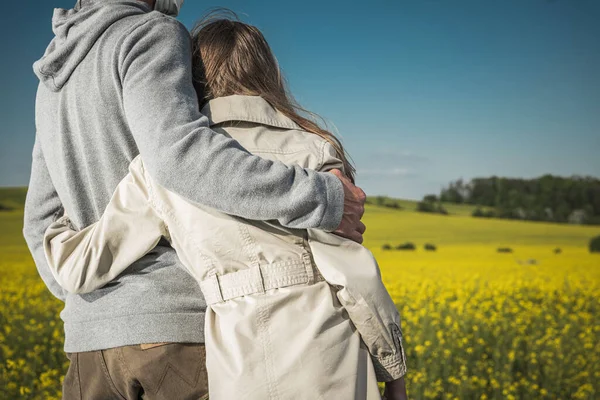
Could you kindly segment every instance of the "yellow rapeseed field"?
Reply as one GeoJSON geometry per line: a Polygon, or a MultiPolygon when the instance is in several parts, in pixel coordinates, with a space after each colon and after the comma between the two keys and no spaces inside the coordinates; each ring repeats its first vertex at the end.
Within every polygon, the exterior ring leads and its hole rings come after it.
{"type": "Polygon", "coordinates": [[[402,315],[410,371],[407,377],[410,397],[416,399],[594,399],[600,397],[600,254],[589,254],[587,247],[590,238],[600,233],[600,228],[476,219],[466,216],[440,216],[372,208],[367,213],[368,236],[365,244],[372,249],[380,264],[384,280],[402,315]],[[415,251],[380,250],[384,244],[396,245],[410,240],[419,248],[415,251]],[[425,243],[435,244],[438,251],[428,252],[422,248],[425,243]],[[498,247],[510,247],[514,253],[501,254],[496,251],[498,247]]]}
{"type": "MultiPolygon", "coordinates": [[[[384,280],[402,315],[409,369],[407,379],[411,399],[600,399],[600,303],[600,255],[589,254],[586,247],[590,237],[600,234],[600,228],[476,219],[466,215],[442,216],[369,207],[365,218],[368,228],[366,244],[379,260],[384,280]],[[384,244],[396,245],[410,240],[418,246],[416,251],[381,250],[384,244]],[[424,243],[436,244],[437,252],[424,251],[424,243]],[[498,247],[511,247],[513,253],[501,254],[496,251],[498,247]],[[558,246],[560,254],[553,253],[558,246]]],[[[68,365],[62,349],[61,303],[52,298],[39,278],[20,236],[22,211],[0,213],[0,379],[0,399],[60,399],[61,378],[68,365]]]]}
{"type": "Polygon", "coordinates": [[[59,317],[62,303],[50,294],[39,277],[21,236],[22,212],[2,212],[0,216],[0,279],[0,400],[27,399],[60,399],[62,377],[69,362],[62,351],[63,339],[62,323],[59,317]]]}

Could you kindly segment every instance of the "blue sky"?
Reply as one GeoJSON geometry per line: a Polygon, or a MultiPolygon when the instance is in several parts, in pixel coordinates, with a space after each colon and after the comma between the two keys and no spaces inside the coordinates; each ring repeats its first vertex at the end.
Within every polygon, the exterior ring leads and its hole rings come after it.
{"type": "MultiPolygon", "coordinates": [[[[600,175],[600,0],[499,0],[495,1],[427,0],[317,1],[287,2],[266,0],[210,2],[187,0],[179,19],[189,28],[209,7],[226,6],[239,13],[244,20],[258,26],[266,35],[298,100],[309,109],[323,116],[336,127],[358,167],[359,184],[370,194],[383,194],[414,199],[438,190],[451,179],[494,175],[530,178],[547,173],[563,175],[600,175]]],[[[0,114],[0,186],[27,185],[34,133],[34,104],[37,82],[30,65],[41,55],[52,36],[50,21],[53,7],[70,8],[76,0],[24,0],[3,5],[0,28],[0,48],[3,60],[0,66],[1,101],[0,114]]]]}

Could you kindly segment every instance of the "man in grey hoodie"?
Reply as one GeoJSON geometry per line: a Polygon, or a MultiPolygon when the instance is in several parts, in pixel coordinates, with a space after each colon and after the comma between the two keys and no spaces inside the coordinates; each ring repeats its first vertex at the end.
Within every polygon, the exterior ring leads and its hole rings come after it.
{"type": "Polygon", "coordinates": [[[205,305],[198,285],[183,269],[175,253],[166,243],[160,244],[109,285],[91,294],[77,295],[66,293],[53,279],[44,256],[42,240],[46,228],[65,211],[77,228],[85,227],[99,218],[118,183],[127,174],[129,162],[140,153],[151,175],[167,188],[195,202],[250,219],[275,220],[292,228],[317,228],[332,231],[360,242],[365,228],[360,221],[364,208],[365,194],[340,174],[319,173],[266,160],[249,154],[237,142],[209,129],[207,118],[200,114],[191,74],[191,40],[186,28],[169,15],[177,15],[182,0],[80,0],[73,10],[56,9],[52,20],[55,36],[41,59],[33,65],[40,82],[36,102],[36,138],[34,146],[31,179],[26,203],[24,234],[41,276],[51,292],[66,303],[61,315],[65,331],[65,350],[72,361],[64,385],[64,398],[107,399],[116,398],[137,399],[143,394],[146,399],[201,398],[207,392],[202,342],[205,305]]]}

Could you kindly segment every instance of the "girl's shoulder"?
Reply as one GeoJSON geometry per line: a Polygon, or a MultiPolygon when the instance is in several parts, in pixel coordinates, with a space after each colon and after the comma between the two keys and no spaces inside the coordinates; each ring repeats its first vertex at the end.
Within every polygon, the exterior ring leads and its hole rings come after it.
{"type": "Polygon", "coordinates": [[[289,165],[296,164],[304,168],[316,170],[322,170],[324,166],[341,163],[334,148],[328,141],[316,134],[298,129],[286,129],[250,123],[240,123],[235,126],[233,125],[223,128],[230,136],[238,141],[245,149],[254,154],[268,159],[281,161],[289,165]]]}

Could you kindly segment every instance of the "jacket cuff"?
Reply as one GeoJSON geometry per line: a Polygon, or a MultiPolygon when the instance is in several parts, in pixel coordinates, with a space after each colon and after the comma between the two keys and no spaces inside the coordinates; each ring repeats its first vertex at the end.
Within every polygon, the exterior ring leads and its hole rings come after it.
{"type": "Polygon", "coordinates": [[[403,356],[394,354],[383,358],[378,358],[372,355],[372,360],[376,376],[378,382],[390,382],[402,377],[407,373],[406,361],[403,356]]]}
{"type": "Polygon", "coordinates": [[[373,355],[371,356],[378,382],[389,382],[400,378],[405,375],[407,371],[405,351],[404,350],[402,340],[402,332],[400,326],[394,324],[391,328],[391,332],[394,345],[396,351],[392,354],[380,357],[373,355]]]}
{"type": "Polygon", "coordinates": [[[327,193],[327,204],[322,218],[318,228],[327,232],[332,232],[338,228],[342,219],[344,208],[344,200],[345,200],[343,184],[339,178],[331,173],[327,172],[321,172],[320,174],[325,181],[327,193]]]}

